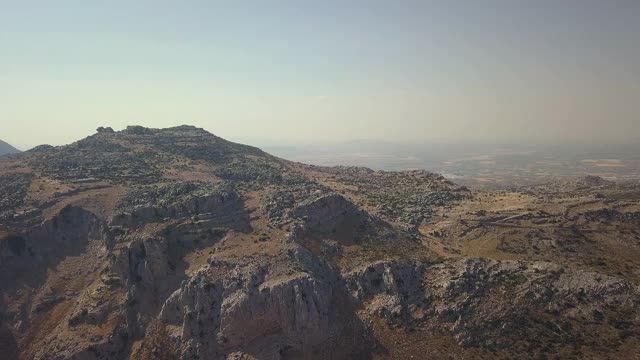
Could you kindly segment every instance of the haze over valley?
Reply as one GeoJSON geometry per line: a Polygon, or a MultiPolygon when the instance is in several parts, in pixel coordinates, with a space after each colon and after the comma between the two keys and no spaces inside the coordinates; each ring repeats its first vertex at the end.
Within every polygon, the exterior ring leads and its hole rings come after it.
{"type": "Polygon", "coordinates": [[[311,164],[329,166],[341,165],[364,166],[380,170],[393,170],[428,169],[442,174],[449,179],[474,188],[505,189],[548,182],[553,180],[590,175],[598,176],[611,180],[640,180],[640,145],[636,144],[599,145],[593,144],[546,144],[542,145],[506,144],[502,145],[476,142],[450,143],[404,143],[367,140],[348,142],[336,142],[319,145],[315,144],[282,146],[276,145],[266,145],[262,147],[275,155],[291,160],[311,164]]]}

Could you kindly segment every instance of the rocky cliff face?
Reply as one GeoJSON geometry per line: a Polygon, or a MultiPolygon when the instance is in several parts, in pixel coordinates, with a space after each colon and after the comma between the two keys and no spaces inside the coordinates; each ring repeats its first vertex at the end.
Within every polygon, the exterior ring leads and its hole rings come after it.
{"type": "Polygon", "coordinates": [[[281,358],[294,355],[309,358],[326,358],[336,355],[346,356],[364,348],[363,340],[350,343],[341,339],[358,339],[362,334],[354,334],[348,323],[338,317],[339,312],[333,307],[340,306],[341,296],[336,277],[329,273],[317,277],[305,272],[279,274],[266,267],[255,264],[240,265],[212,261],[208,269],[200,272],[169,297],[161,309],[160,318],[170,326],[177,326],[175,338],[182,358],[213,358],[233,351],[246,352],[251,351],[266,357],[281,358]],[[232,275],[219,276],[221,267],[231,271],[232,275]]]}
{"type": "Polygon", "coordinates": [[[640,304],[637,223],[638,200],[620,197],[613,183],[591,180],[580,183],[579,194],[549,203],[546,195],[534,199],[530,192],[507,194],[474,193],[426,171],[392,173],[359,168],[322,168],[287,162],[250,147],[231,143],[195,128],[149,129],[134,126],[120,133],[103,127],[97,134],[66,147],[42,147],[0,161],[0,323],[0,354],[9,359],[340,359],[422,358],[428,353],[437,358],[535,358],[625,358],[639,350],[640,304]],[[597,188],[598,198],[589,192],[590,184],[597,188]],[[542,252],[542,244],[556,244],[542,252]]]}
{"type": "Polygon", "coordinates": [[[350,217],[360,217],[364,218],[366,214],[359,210],[354,204],[337,194],[329,194],[299,205],[291,211],[291,217],[303,219],[308,228],[320,230],[330,229],[339,224],[339,222],[350,217]]]}
{"type": "MultiPolygon", "coordinates": [[[[66,206],[57,215],[24,233],[10,233],[6,236],[5,241],[0,242],[0,265],[8,267],[15,266],[21,267],[27,264],[32,267],[40,265],[45,266],[60,260],[59,258],[83,251],[91,239],[103,240],[107,230],[105,224],[93,214],[79,207],[66,206]]],[[[17,274],[2,274],[10,278],[17,274]]]]}

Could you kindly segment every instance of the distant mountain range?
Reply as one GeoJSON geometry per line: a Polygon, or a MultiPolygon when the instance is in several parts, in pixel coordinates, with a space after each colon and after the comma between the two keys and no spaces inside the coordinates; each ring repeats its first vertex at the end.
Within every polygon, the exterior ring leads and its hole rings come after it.
{"type": "Polygon", "coordinates": [[[17,153],[22,152],[9,144],[1,140],[0,141],[0,156],[7,154],[17,153]]]}

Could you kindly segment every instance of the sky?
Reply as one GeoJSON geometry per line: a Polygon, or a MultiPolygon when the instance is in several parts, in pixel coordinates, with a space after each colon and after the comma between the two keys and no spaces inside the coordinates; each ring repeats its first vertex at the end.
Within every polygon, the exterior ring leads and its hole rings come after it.
{"type": "Polygon", "coordinates": [[[0,138],[22,149],[45,143],[55,145],[69,143],[93,133],[99,125],[120,129],[132,124],[159,128],[189,123],[231,140],[259,144],[293,144],[370,139],[398,142],[526,142],[631,143],[640,141],[640,0],[548,0],[390,1],[367,0],[155,1],[0,0],[0,138]]]}

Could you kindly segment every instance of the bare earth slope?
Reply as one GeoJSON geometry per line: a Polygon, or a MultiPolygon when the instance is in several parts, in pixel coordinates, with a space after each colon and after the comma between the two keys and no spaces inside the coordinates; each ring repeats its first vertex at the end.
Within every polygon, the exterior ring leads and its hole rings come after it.
{"type": "Polygon", "coordinates": [[[507,192],[473,192],[426,171],[384,172],[362,168],[309,166],[276,158],[253,147],[233,143],[191,126],[155,130],[133,126],[119,132],[103,127],[94,135],[64,147],[41,146],[27,152],[0,157],[0,354],[9,359],[408,359],[636,358],[640,350],[640,189],[637,183],[610,183],[594,177],[507,192]]]}

